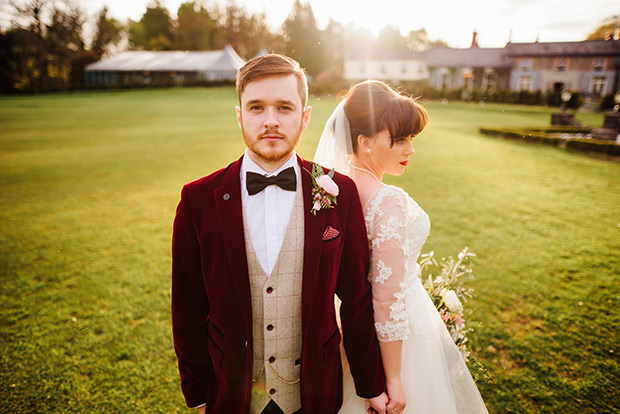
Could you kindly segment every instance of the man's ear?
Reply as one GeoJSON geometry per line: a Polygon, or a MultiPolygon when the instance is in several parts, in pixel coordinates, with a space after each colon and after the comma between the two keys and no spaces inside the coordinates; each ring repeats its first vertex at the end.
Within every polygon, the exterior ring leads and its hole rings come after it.
{"type": "Polygon", "coordinates": [[[310,120],[310,116],[312,108],[309,106],[308,106],[303,110],[302,117],[302,131],[306,129],[309,124],[310,120]]]}
{"type": "Polygon", "coordinates": [[[242,123],[241,109],[239,106],[235,106],[236,115],[238,123],[238,125],[241,129],[242,123]]]}

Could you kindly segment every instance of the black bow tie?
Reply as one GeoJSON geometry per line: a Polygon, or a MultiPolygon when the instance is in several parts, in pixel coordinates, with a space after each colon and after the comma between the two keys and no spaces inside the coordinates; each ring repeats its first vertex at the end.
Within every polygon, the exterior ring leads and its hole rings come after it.
{"type": "Polygon", "coordinates": [[[246,172],[246,186],[249,195],[254,195],[260,192],[269,185],[276,185],[285,190],[292,191],[296,191],[296,175],[293,167],[289,167],[275,176],[267,177],[258,173],[250,172],[246,172]]]}

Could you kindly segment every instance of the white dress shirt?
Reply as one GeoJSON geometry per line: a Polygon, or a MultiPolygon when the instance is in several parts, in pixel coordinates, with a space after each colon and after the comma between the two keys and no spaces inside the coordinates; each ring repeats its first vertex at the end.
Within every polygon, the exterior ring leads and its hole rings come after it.
{"type": "Polygon", "coordinates": [[[258,260],[267,277],[271,274],[278,257],[288,225],[295,199],[295,192],[284,190],[275,185],[269,185],[262,192],[249,196],[246,185],[246,172],[253,172],[268,176],[273,176],[290,167],[294,168],[298,184],[300,177],[300,169],[295,153],[277,170],[269,174],[250,159],[247,148],[242,161],[240,174],[241,184],[242,203],[252,244],[258,260]]]}

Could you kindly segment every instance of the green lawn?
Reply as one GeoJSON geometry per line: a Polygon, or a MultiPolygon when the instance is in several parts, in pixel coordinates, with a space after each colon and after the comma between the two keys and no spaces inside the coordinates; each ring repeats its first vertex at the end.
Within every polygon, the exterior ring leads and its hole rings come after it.
{"type": "MultiPolygon", "coordinates": [[[[182,184],[228,164],[242,154],[243,144],[234,114],[235,94],[233,89],[181,89],[11,97],[0,97],[0,226],[2,281],[0,288],[0,413],[187,413],[180,390],[170,330],[170,244],[172,220],[182,184]]],[[[467,245],[476,255],[476,278],[469,282],[476,295],[467,305],[481,325],[471,336],[474,354],[486,367],[491,381],[478,383],[491,413],[620,413],[620,310],[620,163],[590,158],[564,150],[480,136],[477,132],[479,125],[547,126],[552,110],[532,107],[449,103],[428,105],[430,125],[414,142],[416,153],[405,175],[386,181],[404,187],[432,217],[432,232],[424,251],[434,250],[438,256],[455,254],[467,245]]],[[[311,159],[324,122],[335,105],[334,98],[311,99],[313,118],[297,152],[311,159]]],[[[594,126],[602,125],[602,114],[579,114],[580,119],[594,126]]]]}

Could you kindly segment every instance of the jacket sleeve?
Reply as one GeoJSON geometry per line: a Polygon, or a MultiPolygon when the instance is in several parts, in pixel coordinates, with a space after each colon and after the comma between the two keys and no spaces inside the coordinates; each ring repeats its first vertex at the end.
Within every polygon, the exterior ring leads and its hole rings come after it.
{"type": "Polygon", "coordinates": [[[352,192],[347,211],[346,230],[336,293],[342,302],[340,313],[342,324],[344,346],[358,395],[363,398],[372,398],[381,394],[385,389],[385,381],[379,347],[374,327],[373,308],[371,286],[367,278],[369,267],[369,256],[367,235],[360,200],[355,186],[352,180],[345,190],[352,192]]]}
{"type": "Polygon", "coordinates": [[[188,188],[186,185],[182,191],[181,200],[177,208],[176,216],[174,221],[172,243],[172,322],[174,345],[180,373],[182,390],[188,407],[195,407],[205,403],[210,382],[213,376],[213,367],[208,352],[206,323],[209,317],[209,304],[203,281],[200,248],[192,215],[192,205],[188,188]]]}

